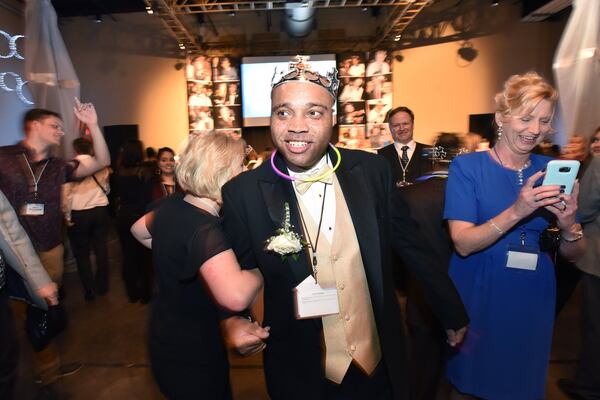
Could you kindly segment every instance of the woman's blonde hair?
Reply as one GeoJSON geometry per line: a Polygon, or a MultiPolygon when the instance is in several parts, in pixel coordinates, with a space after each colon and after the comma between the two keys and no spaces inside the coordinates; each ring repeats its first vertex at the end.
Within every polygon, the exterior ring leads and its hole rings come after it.
{"type": "Polygon", "coordinates": [[[530,72],[520,75],[512,75],[504,84],[504,90],[495,95],[496,112],[506,116],[515,112],[522,114],[528,114],[535,108],[540,101],[544,99],[548,100],[552,103],[555,103],[558,97],[557,91],[543,78],[537,72],[530,72]]]}
{"type": "Polygon", "coordinates": [[[176,176],[179,184],[183,190],[195,196],[209,198],[221,204],[221,188],[228,180],[232,178],[236,170],[239,170],[244,158],[245,141],[241,139],[236,140],[224,134],[216,133],[208,133],[201,136],[190,136],[184,149],[179,156],[179,160],[176,166],[176,176]]]}

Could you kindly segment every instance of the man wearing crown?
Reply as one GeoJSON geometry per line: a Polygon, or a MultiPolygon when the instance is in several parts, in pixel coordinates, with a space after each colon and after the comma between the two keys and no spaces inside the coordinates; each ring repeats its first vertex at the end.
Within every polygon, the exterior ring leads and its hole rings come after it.
{"type": "Polygon", "coordinates": [[[391,243],[421,280],[432,305],[448,334],[448,341],[452,346],[461,340],[468,319],[457,293],[446,275],[432,273],[429,264],[436,262],[429,253],[425,241],[401,204],[391,201],[393,186],[391,171],[385,160],[369,153],[335,148],[330,144],[333,122],[333,111],[338,83],[335,71],[325,76],[312,71],[306,57],[299,57],[288,72],[274,76],[272,93],[271,136],[276,149],[270,160],[256,169],[240,175],[223,188],[224,226],[241,266],[246,269],[259,268],[264,277],[265,325],[271,326],[269,332],[240,317],[231,317],[223,323],[229,340],[247,353],[264,347],[260,339],[265,339],[264,367],[268,391],[271,399],[406,399],[408,395],[405,341],[399,307],[395,296],[390,259],[391,243]]]}

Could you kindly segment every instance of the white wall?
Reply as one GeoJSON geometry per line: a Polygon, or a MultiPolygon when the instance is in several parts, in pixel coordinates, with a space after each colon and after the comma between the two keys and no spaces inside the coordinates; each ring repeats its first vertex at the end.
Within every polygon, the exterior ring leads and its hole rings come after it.
{"type": "Polygon", "coordinates": [[[145,14],[116,14],[115,21],[105,15],[103,23],[95,23],[91,18],[71,18],[61,20],[59,26],[81,84],[81,100],[94,102],[102,125],[138,124],[140,137],[145,146],[157,147],[168,146],[176,149],[188,134],[186,82],[183,70],[176,70],[175,65],[180,61],[172,55],[177,42],[167,35],[157,18],[145,14]]]}
{"type": "Polygon", "coordinates": [[[461,132],[468,132],[468,115],[494,112],[493,98],[502,88],[502,84],[510,75],[535,70],[552,81],[552,58],[562,32],[565,20],[560,22],[528,23],[515,22],[507,26],[500,33],[471,40],[479,56],[470,63],[458,58],[457,51],[460,47],[460,42],[454,42],[405,50],[400,53],[405,57],[402,62],[394,61],[394,106],[405,105],[415,112],[415,136],[417,140],[430,144],[440,131],[461,132]]]}

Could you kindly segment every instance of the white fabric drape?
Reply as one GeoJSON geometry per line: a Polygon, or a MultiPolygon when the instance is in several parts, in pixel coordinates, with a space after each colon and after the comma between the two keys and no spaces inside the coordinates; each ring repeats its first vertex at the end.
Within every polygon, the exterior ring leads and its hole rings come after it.
{"type": "Polygon", "coordinates": [[[48,109],[60,113],[63,119],[65,134],[62,144],[62,156],[72,159],[73,153],[71,142],[79,136],[78,122],[73,112],[75,97],[79,97],[80,84],[60,32],[57,25],[57,17],[50,0],[27,0],[25,14],[26,20],[25,71],[26,76],[29,81],[28,86],[33,98],[36,107],[48,109]]]}
{"type": "Polygon", "coordinates": [[[577,133],[589,138],[600,124],[599,110],[600,98],[600,0],[574,0],[572,13],[566,26],[555,56],[553,67],[559,93],[563,116],[565,132],[569,136],[577,133]]]}

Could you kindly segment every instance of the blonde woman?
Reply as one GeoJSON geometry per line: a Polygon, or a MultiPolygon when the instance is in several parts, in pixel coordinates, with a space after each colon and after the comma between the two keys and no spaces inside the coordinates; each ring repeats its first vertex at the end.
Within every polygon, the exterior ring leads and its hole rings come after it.
{"type": "Polygon", "coordinates": [[[211,133],[204,136],[192,137],[180,158],[176,170],[177,181],[186,194],[175,194],[165,199],[159,208],[138,220],[132,228],[132,232],[141,243],[152,248],[159,292],[152,305],[150,325],[150,355],[153,374],[163,394],[170,399],[198,398],[207,399],[231,399],[227,356],[219,329],[217,303],[227,309],[237,311],[245,309],[254,299],[262,284],[262,276],[258,270],[242,271],[220,226],[221,186],[243,170],[244,144],[242,140],[234,140],[224,135],[211,133]]]}
{"type": "Polygon", "coordinates": [[[471,320],[470,329],[463,343],[447,363],[447,376],[455,388],[453,399],[470,398],[528,400],[545,398],[544,393],[554,317],[556,283],[553,264],[549,254],[540,250],[539,235],[553,220],[561,230],[560,253],[568,260],[575,261],[582,255],[585,248],[581,227],[576,221],[578,183],[571,196],[560,192],[560,186],[538,186],[544,175],[543,171],[550,158],[530,153],[552,129],[551,124],[557,95],[555,90],[535,72],[510,77],[505,83],[504,90],[496,96],[496,120],[500,138],[492,150],[457,157],[450,166],[444,216],[449,222],[450,233],[456,250],[451,260],[449,273],[461,296],[471,320]]]}

